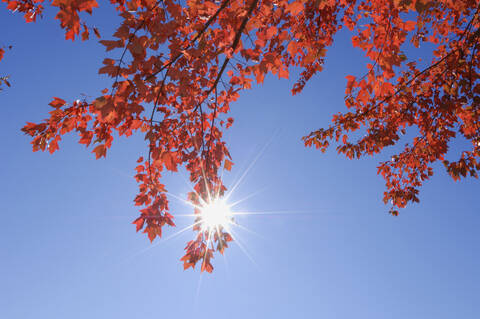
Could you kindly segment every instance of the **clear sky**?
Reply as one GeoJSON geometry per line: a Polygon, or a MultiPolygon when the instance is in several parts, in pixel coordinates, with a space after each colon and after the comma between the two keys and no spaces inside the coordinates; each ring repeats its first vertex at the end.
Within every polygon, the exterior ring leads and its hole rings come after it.
{"type": "MultiPolygon", "coordinates": [[[[382,201],[384,182],[376,173],[377,162],[392,155],[390,148],[378,157],[352,161],[339,156],[333,148],[325,154],[304,147],[300,138],[316,128],[328,125],[332,114],[344,110],[343,97],[347,74],[363,75],[362,54],[351,48],[347,37],[343,33],[328,54],[325,70],[311,81],[300,96],[291,97],[291,81],[267,78],[264,85],[247,92],[233,106],[234,126],[225,134],[235,165],[225,177],[227,185],[232,185],[256,157],[260,150],[264,150],[232,197],[235,201],[256,192],[236,209],[271,213],[237,219],[247,230],[235,228],[248,257],[235,242],[223,256],[215,255],[213,274],[200,273],[199,269],[184,271],[180,259],[194,232],[188,231],[170,240],[164,240],[193,221],[179,216],[177,229],[164,228],[164,239],[150,244],[145,234],[137,234],[131,222],[139,215],[132,202],[138,188],[133,178],[136,158],[148,150],[142,136],[116,140],[106,159],[98,160],[72,136],[65,137],[57,154],[32,153],[29,138],[19,131],[26,121],[39,121],[46,117],[52,96],[73,100],[83,94],[94,96],[111,82],[96,73],[105,55],[104,48],[95,41],[67,43],[57,22],[49,16],[35,24],[25,24],[20,16],[7,13],[1,3],[0,17],[1,44],[14,46],[0,63],[0,74],[10,74],[12,86],[0,93],[1,116],[0,203],[2,229],[0,233],[0,319],[63,318],[235,318],[415,319],[480,318],[480,258],[477,250],[480,243],[479,180],[471,179],[455,183],[438,165],[435,176],[421,189],[420,203],[401,211],[399,217],[391,217],[382,201]]],[[[164,181],[171,193],[184,197],[189,190],[183,174],[167,175],[164,181]]],[[[115,20],[106,15],[96,21],[103,36],[108,38],[115,20]]],[[[172,213],[190,214],[190,208],[171,197],[172,213]]]]}

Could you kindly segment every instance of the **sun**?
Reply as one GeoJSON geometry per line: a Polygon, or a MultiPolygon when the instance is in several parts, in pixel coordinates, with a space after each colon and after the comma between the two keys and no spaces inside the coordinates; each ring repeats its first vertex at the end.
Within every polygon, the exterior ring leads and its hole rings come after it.
{"type": "Polygon", "coordinates": [[[202,231],[209,231],[207,232],[217,231],[222,228],[228,231],[233,218],[233,214],[229,206],[224,199],[218,198],[214,198],[209,202],[204,204],[200,209],[200,223],[202,231]]]}

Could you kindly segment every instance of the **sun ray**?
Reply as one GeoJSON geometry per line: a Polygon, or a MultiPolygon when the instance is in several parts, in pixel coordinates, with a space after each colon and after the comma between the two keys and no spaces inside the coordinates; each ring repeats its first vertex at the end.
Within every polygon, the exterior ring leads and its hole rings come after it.
{"type": "MultiPolygon", "coordinates": [[[[206,203],[200,195],[194,188],[184,175],[184,174],[180,172],[180,175],[189,189],[196,195],[202,205],[205,205],[206,203]]],[[[202,170],[202,175],[204,178],[205,181],[205,177],[203,167],[202,170]]],[[[207,188],[208,190],[208,187],[207,188]]]]}
{"type": "Polygon", "coordinates": [[[258,233],[252,230],[251,230],[244,226],[238,223],[232,223],[232,224],[241,229],[250,233],[259,237],[263,239],[267,239],[265,237],[258,233]]]}
{"type": "Polygon", "coordinates": [[[176,212],[175,217],[196,217],[199,215],[193,214],[189,214],[177,213],[176,212]]]}
{"type": "Polygon", "coordinates": [[[265,144],[252,161],[247,168],[240,177],[239,179],[234,185],[227,193],[225,197],[227,201],[239,185],[247,175],[254,165],[265,151],[269,145],[270,145],[278,131],[273,133],[271,137],[265,144]]]}
{"type": "Polygon", "coordinates": [[[211,240],[211,230],[208,231],[208,236],[207,243],[205,247],[205,253],[203,258],[202,265],[203,267],[203,264],[206,264],[206,259],[209,247],[211,240]]]}
{"type": "Polygon", "coordinates": [[[222,255],[224,260],[225,266],[225,270],[227,274],[228,278],[230,278],[229,264],[226,256],[225,251],[222,255]]]}
{"type": "Polygon", "coordinates": [[[131,256],[127,257],[125,261],[126,261],[133,258],[145,253],[146,252],[176,237],[188,230],[192,228],[196,225],[200,223],[201,222],[197,222],[182,229],[167,237],[162,240],[159,241],[154,244],[150,244],[150,245],[132,254],[131,256]]]}
{"type": "Polygon", "coordinates": [[[197,286],[194,302],[194,309],[197,309],[199,296],[200,296],[200,290],[203,277],[203,272],[201,272],[199,278],[199,280],[197,286]]]}
{"type": "Polygon", "coordinates": [[[259,269],[260,269],[259,265],[257,264],[253,258],[248,252],[242,243],[237,235],[232,231],[231,230],[230,234],[238,246],[251,262],[259,269]]]}
{"type": "Polygon", "coordinates": [[[186,200],[182,198],[181,197],[169,192],[167,192],[165,193],[180,201],[183,203],[184,203],[195,208],[201,209],[202,206],[195,205],[195,204],[190,201],[186,200]]]}
{"type": "MultiPolygon", "coordinates": [[[[223,181],[223,177],[225,169],[224,165],[221,166],[220,180],[223,181]]],[[[217,192],[215,196],[218,197],[220,196],[220,192],[221,186],[219,185],[218,189],[217,187],[217,192]]]]}
{"type": "Polygon", "coordinates": [[[236,201],[231,204],[229,204],[230,208],[231,206],[232,208],[248,199],[255,196],[259,194],[267,189],[267,187],[265,187],[248,195],[239,200],[236,201]]]}
{"type": "Polygon", "coordinates": [[[213,201],[212,200],[210,191],[208,185],[205,173],[203,166],[202,164],[201,168],[203,177],[204,184],[207,192],[209,202],[213,201]]]}
{"type": "Polygon", "coordinates": [[[273,210],[271,211],[238,211],[232,212],[233,217],[234,216],[253,215],[313,215],[318,210],[273,210]]]}

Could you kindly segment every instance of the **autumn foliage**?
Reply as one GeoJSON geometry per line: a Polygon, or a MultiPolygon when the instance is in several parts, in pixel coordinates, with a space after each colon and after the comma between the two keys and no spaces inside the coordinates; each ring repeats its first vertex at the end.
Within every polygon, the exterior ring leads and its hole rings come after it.
{"type": "MultiPolygon", "coordinates": [[[[9,76],[7,75],[0,75],[0,91],[2,90],[2,86],[5,85],[8,87],[10,87],[10,85],[9,80],[8,82],[9,76]]],[[[5,49],[4,48],[0,48],[0,61],[2,60],[5,53],[5,49]]]]}
{"type": "MultiPolygon", "coordinates": [[[[364,75],[348,75],[345,93],[346,112],[333,115],[332,125],[313,132],[303,138],[304,144],[324,151],[333,141],[338,151],[351,159],[378,153],[386,147],[396,145],[406,132],[409,142],[387,161],[379,164],[378,171],[386,180],[385,203],[392,203],[392,215],[410,202],[418,202],[418,188],[433,174],[432,165],[441,160],[454,180],[469,175],[477,177],[480,151],[479,108],[480,96],[478,40],[480,23],[478,0],[374,0],[368,1],[346,0],[188,0],[183,2],[174,0],[110,0],[122,20],[113,36],[99,41],[111,55],[98,71],[112,79],[111,87],[103,89],[96,99],[68,102],[58,97],[52,98],[50,117],[41,123],[28,123],[22,130],[31,136],[34,150],[55,152],[63,134],[74,131],[80,136],[79,143],[91,147],[96,158],[104,157],[112,144],[114,132],[127,136],[137,133],[143,134],[147,142],[148,154],[138,159],[135,178],[139,184],[139,192],[135,199],[141,214],[134,222],[138,231],[142,230],[152,240],[161,235],[164,224],[175,226],[169,210],[165,187],[161,182],[163,170],[176,171],[179,166],[185,166],[196,191],[189,194],[189,200],[198,204],[201,196],[206,201],[210,192],[222,193],[226,190],[218,174],[222,166],[229,170],[233,164],[221,134],[234,122],[228,115],[232,102],[238,99],[241,91],[263,81],[268,73],[287,79],[293,67],[301,72],[292,89],[293,94],[300,93],[311,77],[321,70],[327,50],[339,29],[349,29],[353,46],[363,51],[369,60],[364,75]],[[449,144],[459,136],[471,142],[471,147],[463,151],[459,159],[450,162],[445,159],[449,144]],[[433,49],[428,62],[412,54],[415,48],[426,44],[433,49]]],[[[67,39],[88,39],[92,33],[100,37],[99,31],[82,20],[84,14],[95,14],[96,0],[55,0],[47,3],[54,10],[67,39]]],[[[222,252],[232,237],[223,230],[211,235],[196,226],[197,236],[187,244],[183,260],[185,268],[201,263],[202,270],[212,271],[211,259],[215,250],[222,252]]],[[[41,15],[47,2],[40,0],[3,0],[9,10],[23,13],[26,22],[33,22],[41,15]]]]}

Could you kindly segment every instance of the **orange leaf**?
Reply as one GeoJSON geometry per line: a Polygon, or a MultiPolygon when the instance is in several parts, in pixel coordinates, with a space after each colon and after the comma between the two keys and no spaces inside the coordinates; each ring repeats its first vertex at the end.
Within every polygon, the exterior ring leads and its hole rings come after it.
{"type": "Polygon", "coordinates": [[[226,159],[225,158],[224,167],[227,171],[231,171],[231,170],[233,163],[230,161],[226,159]]]}
{"type": "Polygon", "coordinates": [[[300,1],[297,1],[290,3],[287,7],[286,11],[291,13],[291,14],[295,16],[299,14],[304,8],[304,6],[302,2],[300,1]]]}
{"type": "Polygon", "coordinates": [[[99,144],[101,145],[96,146],[92,152],[93,153],[95,153],[96,157],[96,159],[98,159],[103,156],[104,158],[106,155],[106,146],[103,144],[99,144]]]}
{"type": "Polygon", "coordinates": [[[58,109],[59,108],[65,105],[66,104],[66,100],[65,102],[64,100],[57,97],[54,97],[54,100],[50,103],[48,104],[54,108],[58,109]]]}
{"type": "Polygon", "coordinates": [[[98,41],[106,47],[106,51],[109,51],[115,49],[113,48],[118,48],[123,47],[123,41],[117,40],[118,41],[108,40],[100,40],[102,41],[98,41]]]}
{"type": "Polygon", "coordinates": [[[136,229],[137,233],[140,229],[142,229],[144,225],[145,219],[141,217],[138,218],[134,221],[131,223],[136,225],[136,229]]]}
{"type": "Polygon", "coordinates": [[[274,26],[269,27],[266,31],[266,37],[267,39],[271,39],[277,32],[277,28],[274,26]]]}
{"type": "Polygon", "coordinates": [[[416,23],[415,21],[406,21],[404,27],[405,25],[404,29],[407,31],[411,31],[415,29],[416,23]]]}
{"type": "Polygon", "coordinates": [[[88,40],[89,38],[89,33],[88,29],[86,25],[84,25],[84,30],[81,35],[82,37],[82,41],[88,40]]]}
{"type": "Polygon", "coordinates": [[[287,49],[288,53],[289,52],[291,56],[295,56],[298,51],[298,43],[294,41],[292,41],[288,44],[287,49]]]}
{"type": "Polygon", "coordinates": [[[174,158],[170,152],[167,152],[162,155],[162,159],[165,166],[168,170],[177,172],[177,164],[174,158]]]}

